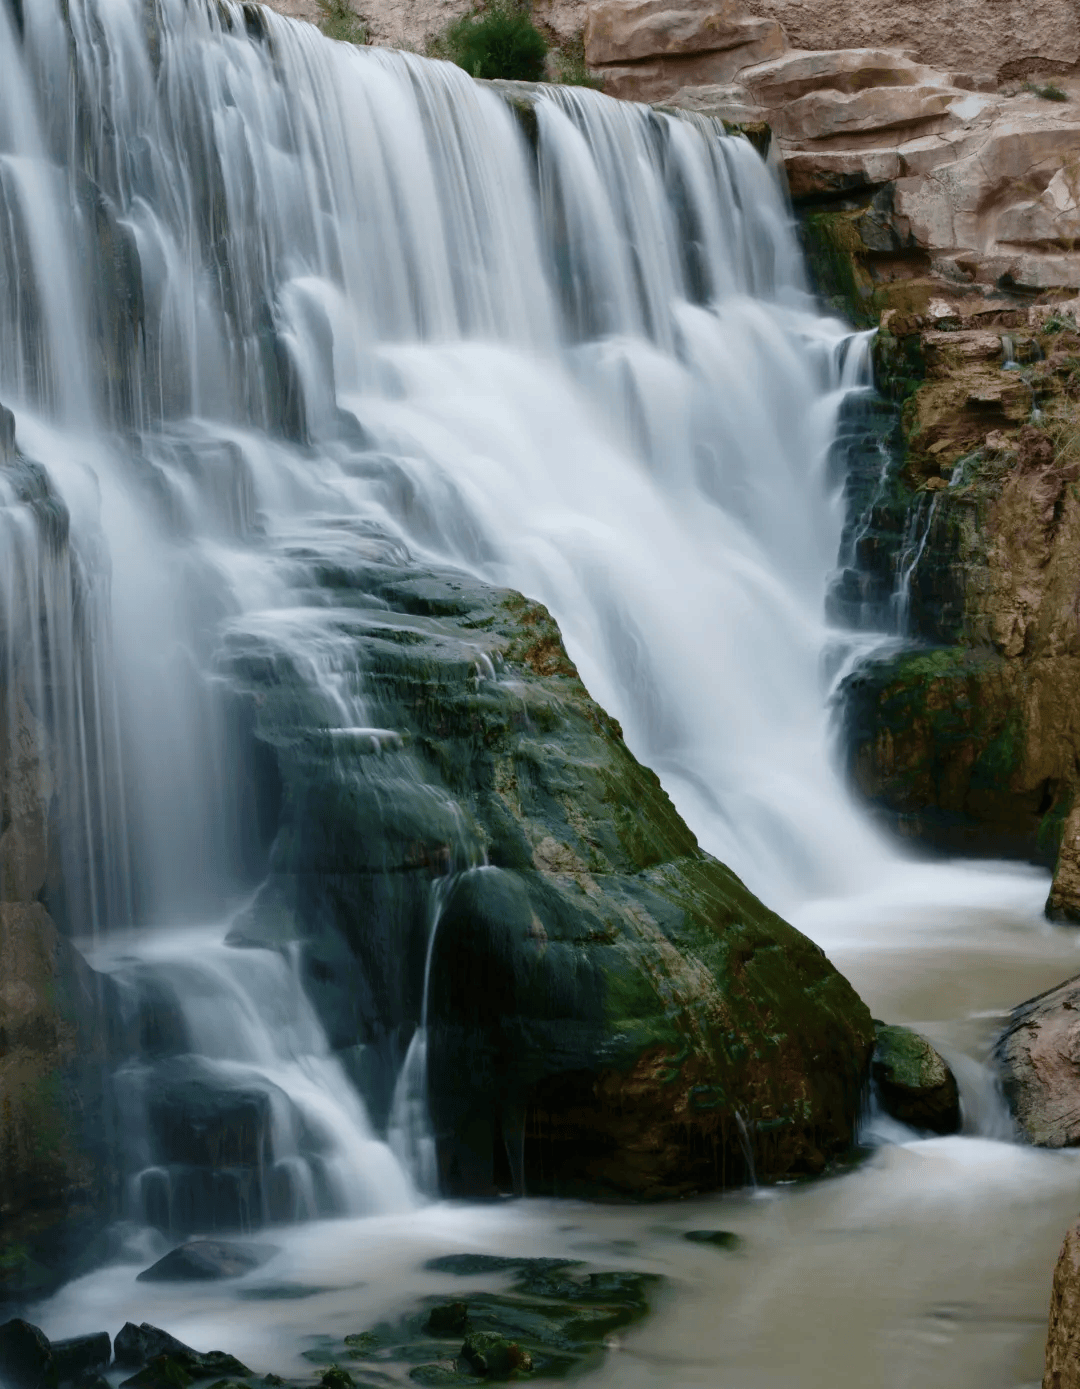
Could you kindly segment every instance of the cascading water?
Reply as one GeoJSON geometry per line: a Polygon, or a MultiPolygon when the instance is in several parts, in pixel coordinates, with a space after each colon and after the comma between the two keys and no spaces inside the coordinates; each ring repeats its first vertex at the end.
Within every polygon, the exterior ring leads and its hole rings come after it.
{"type": "MultiPolygon", "coordinates": [[[[12,458],[0,418],[0,648],[5,696],[0,759],[49,792],[49,840],[61,853],[40,865],[48,907],[113,974],[130,1052],[117,1080],[129,1151],[130,1214],[173,1233],[329,1214],[395,1212],[393,1231],[317,1244],[318,1229],[278,1231],[306,1293],[353,1282],[348,1302],[319,1302],[329,1325],[353,1316],[358,1275],[372,1319],[396,1305],[392,1271],[416,1270],[415,1222],[428,1218],[439,1244],[558,1254],[634,1228],[642,1259],[668,1273],[692,1246],[655,1239],[656,1216],[574,1209],[575,1235],[542,1204],[505,1211],[436,1207],[404,1219],[401,1211],[433,1185],[424,1100],[429,986],[440,917],[455,882],[488,870],[456,807],[418,784],[410,751],[366,688],[356,629],[321,581],[371,555],[454,566],[547,602],[589,689],[621,722],[633,750],[656,770],[701,841],[832,952],[882,1017],[953,1019],[954,974],[972,985],[970,1015],[926,1030],[955,1051],[979,1054],[991,1011],[1064,975],[1071,948],[1055,937],[1030,961],[1041,879],[918,867],[894,857],[850,803],[830,764],[825,685],[868,644],[830,632],[821,612],[843,525],[840,479],[830,448],[842,399],[866,380],[866,341],[813,312],[778,187],[750,147],[702,118],[677,119],[575,90],[499,93],[440,63],[339,45],[254,7],[181,0],[0,0],[0,399],[14,410],[21,456],[12,458]],[[342,1036],[308,1002],[285,905],[273,951],[274,919],[249,920],[284,790],[252,736],[251,702],[272,685],[347,794],[416,802],[440,826],[415,930],[386,968],[402,995],[396,1026],[353,1045],[369,998],[344,986],[342,1036]]],[[[657,1313],[661,1352],[612,1364],[618,1385],[790,1382],[781,1322],[817,1349],[823,1383],[865,1385],[874,1345],[844,1370],[814,1336],[888,1325],[915,1371],[902,1382],[999,1384],[1001,1356],[984,1331],[998,1306],[1000,1237],[989,1221],[1017,1211],[1015,1172],[1055,1247],[1075,1183],[1041,1156],[968,1138],[913,1145],[849,1178],[724,1208],[720,1224],[749,1232],[738,1297],[718,1297],[711,1263],[686,1330],[657,1313]],[[917,1371],[930,1336],[913,1335],[931,1295],[925,1253],[954,1223],[957,1248],[985,1229],[994,1286],[970,1349],[973,1377],[917,1371]],[[782,1223],[810,1207],[802,1238],[782,1223]]],[[[263,1360],[257,1344],[277,1346],[283,1367],[316,1317],[314,1295],[295,1319],[215,1294],[168,1311],[170,1329],[263,1360]]],[[[164,1314],[151,1286],[105,1272],[64,1294],[41,1318],[53,1335],[164,1314]]],[[[970,1122],[1000,1138],[993,1094],[958,1065],[970,1122]]],[[[941,1299],[958,1296],[944,1257],[941,1299]]],[[[0,874],[17,861],[0,838],[0,874]]],[[[316,961],[330,988],[338,961],[316,961]]]]}
{"type": "MultiPolygon", "coordinates": [[[[85,0],[0,15],[0,199],[9,233],[0,247],[0,396],[14,408],[22,452],[38,461],[71,518],[71,554],[85,572],[85,611],[112,610],[94,641],[70,637],[72,581],[52,582],[37,627],[66,646],[52,662],[65,707],[36,717],[70,727],[61,774],[78,787],[96,876],[63,899],[69,929],[219,917],[265,861],[255,826],[264,795],[223,676],[222,653],[253,646],[289,663],[343,756],[388,751],[386,795],[409,780],[408,757],[368,714],[350,633],[310,599],[317,566],[349,558],[362,536],[536,595],[553,609],[592,692],[622,720],[630,745],[657,770],[706,845],[779,901],[836,888],[881,851],[830,771],[820,682],[821,596],[837,550],[841,499],[825,464],[840,400],[865,377],[865,348],[811,309],[778,187],[749,145],[702,119],[677,120],[577,91],[545,90],[533,100],[534,149],[507,101],[446,65],[326,43],[314,30],[259,12],[162,0],[149,15],[137,0],[85,0]],[[714,680],[717,650],[726,653],[730,678],[714,680]]],[[[283,1091],[301,1112],[295,1043],[271,1063],[248,1039],[224,1050],[190,1025],[172,1049],[236,1071],[263,1065],[273,1122],[259,1172],[313,1160],[275,1108],[283,1091]]],[[[267,1195],[195,1200],[186,1175],[149,1141],[135,1163],[136,1212],[193,1210],[171,1226],[242,1222],[273,1204],[267,1195]]],[[[403,1041],[386,1125],[422,1187],[434,1187],[424,1116],[425,1002],[403,1041]]],[[[274,974],[269,963],[229,977],[172,963],[170,988],[183,1015],[188,994],[242,990],[247,1009],[274,974]]],[[[343,1192],[314,1199],[311,1173],[275,1209],[349,1208],[343,1192]]],[[[337,1149],[371,1153],[365,1118],[337,1116],[337,1149]]],[[[306,1086],[324,1064],[310,1028],[306,1086]]],[[[477,863],[477,848],[459,838],[461,864],[477,863]]],[[[128,974],[160,981],[162,962],[128,974]]]]}

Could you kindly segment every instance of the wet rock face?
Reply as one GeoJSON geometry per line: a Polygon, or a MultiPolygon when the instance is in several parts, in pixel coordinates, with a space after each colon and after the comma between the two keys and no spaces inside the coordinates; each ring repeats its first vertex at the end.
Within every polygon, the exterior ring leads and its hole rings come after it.
{"type": "Polygon", "coordinates": [[[997,1045],[996,1056],[1002,1075],[1005,1094],[1017,1124],[1032,1144],[1054,1148],[1080,1146],[1080,976],[1016,1007],[997,1045]]]}
{"type": "Polygon", "coordinates": [[[1045,1355],[1043,1389],[1080,1389],[1080,1223],[1066,1233],[1054,1272],[1045,1355]]]}
{"type": "Polygon", "coordinates": [[[722,865],[701,852],[652,773],[633,759],[615,723],[589,699],[545,609],[457,574],[380,562],[375,553],[349,573],[324,571],[318,605],[333,610],[355,640],[355,675],[368,697],[368,729],[334,737],[319,728],[309,694],[284,660],[237,653],[237,671],[259,695],[258,732],[276,750],[286,795],[270,881],[237,935],[246,940],[303,939],[309,989],[337,1047],[361,1060],[352,1067],[378,1122],[386,1120],[389,1087],[419,1020],[425,956],[437,920],[430,970],[429,1085],[443,1190],[471,1194],[507,1190],[665,1195],[741,1182],[748,1175],[740,1128],[745,1129],[759,1176],[819,1170],[848,1145],[873,1042],[864,1006],[816,947],[762,907],[722,865]]]}
{"type": "Polygon", "coordinates": [[[68,1262],[111,1214],[115,1173],[107,1146],[106,1027],[105,986],[58,931],[40,903],[0,902],[0,1091],[5,1099],[0,1119],[0,1301],[45,1291],[63,1278],[68,1262]]]}
{"type": "Polygon", "coordinates": [[[138,1389],[180,1389],[193,1380],[227,1377],[250,1377],[251,1371],[232,1355],[221,1351],[198,1352],[163,1330],[145,1322],[139,1325],[127,1322],[115,1338],[114,1347],[116,1365],[130,1368],[141,1367],[136,1374],[122,1382],[138,1389]]]}
{"type": "MultiPolygon", "coordinates": [[[[56,768],[54,729],[49,726],[47,695],[21,653],[43,642],[44,632],[19,625],[44,621],[35,593],[14,591],[0,627],[0,1192],[0,1302],[42,1294],[62,1278],[69,1260],[85,1248],[112,1214],[116,1175],[107,1146],[107,981],[93,972],[58,928],[41,898],[62,899],[63,862],[57,830],[72,792],[56,768]]],[[[44,556],[66,558],[69,516],[39,467],[18,453],[12,415],[0,404],[0,542],[8,547],[23,527],[36,527],[44,556]]],[[[66,572],[60,562],[42,586],[66,572]]]]}
{"type": "Polygon", "coordinates": [[[1073,814],[1080,752],[1080,708],[1074,694],[1080,671],[1076,594],[1080,589],[1080,457],[1075,448],[1080,338],[1071,301],[1024,307],[1005,295],[960,294],[920,301],[913,290],[906,310],[887,310],[877,344],[880,380],[900,401],[901,430],[874,492],[859,497],[847,570],[838,588],[842,616],[903,633],[911,644],[864,664],[845,684],[843,700],[852,779],[875,812],[900,833],[954,852],[1020,857],[1058,868],[1047,912],[1057,920],[1080,919],[1080,829],[1073,814]],[[876,601],[861,611],[854,600],[864,593],[876,601]]]}
{"type": "Polygon", "coordinates": [[[91,1386],[108,1366],[113,1355],[110,1336],[104,1332],[51,1342],[38,1327],[17,1318],[0,1325],[0,1377],[10,1389],[55,1389],[65,1385],[91,1386]]]}
{"type": "Polygon", "coordinates": [[[871,1074],[881,1106],[894,1118],[913,1127],[941,1134],[958,1132],[961,1120],[959,1093],[955,1077],[945,1061],[926,1039],[907,1028],[880,1024],[876,1028],[876,1040],[871,1066],[871,1074]]]}

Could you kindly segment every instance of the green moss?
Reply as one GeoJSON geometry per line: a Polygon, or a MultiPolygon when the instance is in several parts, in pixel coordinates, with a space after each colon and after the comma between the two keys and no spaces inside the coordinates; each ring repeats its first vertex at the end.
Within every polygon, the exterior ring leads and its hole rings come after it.
{"type": "Polygon", "coordinates": [[[870,326],[877,318],[872,307],[872,284],[860,258],[866,249],[853,220],[856,214],[845,212],[814,212],[806,215],[801,223],[803,245],[812,279],[817,292],[831,309],[861,326],[870,326]]]}
{"type": "Polygon", "coordinates": [[[1024,90],[1045,100],[1056,102],[1068,102],[1068,94],[1056,84],[1051,82],[1039,84],[1029,82],[1024,84],[1024,90]]]}
{"type": "Polygon", "coordinates": [[[973,766],[970,783],[973,788],[994,790],[1007,789],[1012,777],[1021,764],[1024,753],[1024,729],[1022,717],[1017,709],[1010,709],[1000,730],[991,739],[980,754],[973,766]]]}

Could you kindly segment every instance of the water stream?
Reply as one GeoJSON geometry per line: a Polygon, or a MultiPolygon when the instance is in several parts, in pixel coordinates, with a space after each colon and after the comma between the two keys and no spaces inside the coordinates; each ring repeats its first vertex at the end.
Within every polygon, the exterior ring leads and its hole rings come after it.
{"type": "Polygon", "coordinates": [[[27,640],[2,652],[63,738],[55,751],[76,835],[52,906],[132,998],[168,995],[177,1030],[156,1061],[133,1061],[127,1077],[133,1141],[127,1260],[73,1284],[35,1314],[54,1335],[147,1318],[196,1344],[223,1344],[258,1368],[289,1373],[302,1335],[351,1328],[440,1283],[416,1265],[453,1247],[576,1254],[665,1272],[670,1282],[653,1318],[611,1355],[595,1382],[635,1385],[1012,1386],[1035,1382],[1051,1259],[1078,1191],[1074,1160],[1015,1146],[985,1062],[1000,1011],[1076,969],[1074,935],[1041,922],[1045,878],[1022,868],[916,864],[900,857],[852,803],[832,764],[827,691],[839,641],[822,614],[843,526],[842,479],[830,474],[830,447],[843,398],[867,384],[867,343],[811,303],[779,186],[749,145],[702,118],[674,119],[578,90],[545,90],[524,124],[504,98],[444,64],[325,42],[312,28],[226,5],[133,0],[35,0],[17,25],[0,0],[0,399],[15,412],[19,443],[70,513],[72,547],[35,548],[32,497],[5,481],[0,500],[0,614],[37,594],[27,640]],[[223,935],[266,865],[256,826],[258,770],[232,720],[225,655],[241,642],[284,656],[341,747],[388,752],[384,793],[400,793],[409,773],[395,730],[379,727],[356,679],[349,632],[309,600],[317,568],[354,554],[360,537],[518,589],[550,606],[591,694],[620,720],[633,751],[656,771],[700,841],[824,947],[880,1016],[919,1023],[955,1060],[964,1091],[966,1134],[932,1142],[877,1124],[877,1155],[844,1179],[640,1211],[534,1201],[480,1209],[420,1200],[434,1185],[424,1111],[427,981],[442,897],[452,873],[485,871],[464,835],[431,899],[419,1002],[381,1135],[302,993],[288,953],[227,947],[223,935]],[[250,1106],[258,1151],[232,1189],[208,1193],[169,1154],[146,1106],[162,1066],[179,1064],[250,1106]],[[227,1207],[241,1228],[282,1212],[307,1219],[275,1230],[276,1262],[222,1294],[136,1284],[135,1274],[164,1241],[227,1207]],[[713,1221],[746,1234],[745,1250],[727,1264],[680,1233],[713,1221]],[[312,1293],[297,1303],[259,1297],[277,1282],[312,1293]]]}

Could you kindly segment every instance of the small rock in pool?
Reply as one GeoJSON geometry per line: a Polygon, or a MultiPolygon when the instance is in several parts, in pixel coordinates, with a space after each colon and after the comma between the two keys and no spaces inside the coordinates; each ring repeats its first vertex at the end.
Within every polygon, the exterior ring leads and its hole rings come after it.
{"type": "Polygon", "coordinates": [[[740,1248],[743,1243],[742,1238],[731,1231],[700,1229],[685,1232],[683,1237],[689,1241],[699,1243],[707,1243],[723,1249],[732,1250],[740,1248]]]}
{"type": "Polygon", "coordinates": [[[241,1244],[217,1240],[192,1240],[174,1249],[153,1265],[136,1276],[139,1281],[202,1281],[238,1277],[264,1264],[278,1251],[272,1246],[257,1244],[241,1244]]]}
{"type": "Polygon", "coordinates": [[[15,1389],[44,1389],[56,1381],[52,1349],[49,1341],[39,1328],[21,1319],[12,1319],[0,1326],[0,1366],[5,1382],[15,1389]]]}
{"type": "Polygon", "coordinates": [[[432,1307],[426,1321],[424,1329],[433,1336],[454,1336],[465,1332],[468,1321],[468,1306],[461,1301],[432,1307]]]}
{"type": "Polygon", "coordinates": [[[875,1021],[876,1039],[871,1065],[871,1074],[881,1106],[889,1115],[903,1123],[943,1135],[958,1132],[961,1121],[959,1091],[954,1075],[942,1057],[925,1038],[905,1027],[881,1024],[875,1021]]]}
{"type": "Polygon", "coordinates": [[[493,1332],[474,1332],[466,1338],[460,1353],[462,1358],[474,1372],[483,1377],[499,1380],[507,1379],[516,1372],[532,1372],[532,1359],[530,1353],[518,1345],[493,1332]]]}

